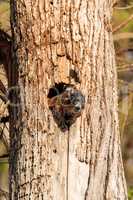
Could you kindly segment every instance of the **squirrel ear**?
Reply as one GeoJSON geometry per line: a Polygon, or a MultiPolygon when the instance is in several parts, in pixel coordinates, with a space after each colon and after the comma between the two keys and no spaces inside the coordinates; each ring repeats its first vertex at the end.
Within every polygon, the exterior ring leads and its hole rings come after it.
{"type": "Polygon", "coordinates": [[[75,90],[71,87],[67,87],[66,90],[68,92],[73,92],[75,90]]]}

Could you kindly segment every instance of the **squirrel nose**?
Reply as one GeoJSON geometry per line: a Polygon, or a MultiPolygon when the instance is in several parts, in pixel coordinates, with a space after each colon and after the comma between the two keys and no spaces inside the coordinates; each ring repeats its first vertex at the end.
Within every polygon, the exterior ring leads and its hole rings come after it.
{"type": "Polygon", "coordinates": [[[78,112],[81,110],[81,105],[75,105],[75,111],[78,112]]]}

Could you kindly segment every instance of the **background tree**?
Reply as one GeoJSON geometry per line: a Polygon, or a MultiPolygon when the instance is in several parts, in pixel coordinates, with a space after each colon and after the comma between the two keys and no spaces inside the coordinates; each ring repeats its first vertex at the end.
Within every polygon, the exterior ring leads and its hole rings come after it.
{"type": "MultiPolygon", "coordinates": [[[[20,88],[20,95],[13,89],[10,97],[12,105],[11,110],[11,141],[10,164],[10,199],[17,199],[22,198],[41,199],[127,199],[126,194],[126,190],[121,157],[118,125],[117,106],[116,69],[115,70],[114,52],[110,22],[112,13],[112,2],[108,1],[88,1],[86,0],[74,2],[68,1],[55,1],[33,2],[21,1],[18,2],[11,0],[12,20],[12,27],[14,39],[13,45],[15,62],[14,65],[17,76],[10,86],[20,88]],[[85,94],[86,101],[86,105],[81,117],[72,126],[68,132],[64,134],[57,126],[48,107],[47,98],[50,87],[57,83],[62,83],[69,84],[73,84],[85,94]]],[[[13,76],[10,80],[14,80],[13,76]]]]}

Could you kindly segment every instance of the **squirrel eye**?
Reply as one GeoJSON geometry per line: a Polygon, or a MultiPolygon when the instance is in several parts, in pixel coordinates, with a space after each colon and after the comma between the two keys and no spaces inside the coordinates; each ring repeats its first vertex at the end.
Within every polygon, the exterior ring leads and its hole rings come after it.
{"type": "Polygon", "coordinates": [[[64,99],[64,104],[71,104],[71,103],[70,99],[64,99]]]}

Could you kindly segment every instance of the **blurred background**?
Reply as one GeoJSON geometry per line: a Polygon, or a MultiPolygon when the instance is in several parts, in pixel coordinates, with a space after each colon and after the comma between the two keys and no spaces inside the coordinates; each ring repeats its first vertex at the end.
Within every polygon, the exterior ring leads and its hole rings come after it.
{"type": "Polygon", "coordinates": [[[133,0],[121,0],[114,6],[113,21],[112,19],[113,28],[114,42],[116,54],[116,60],[118,76],[119,102],[119,114],[120,130],[121,138],[122,150],[124,165],[125,173],[127,182],[128,190],[128,194],[129,200],[133,200],[133,0]]]}
{"type": "MultiPolygon", "coordinates": [[[[116,53],[116,60],[118,75],[119,99],[119,117],[121,138],[122,150],[124,165],[125,173],[127,182],[128,190],[128,194],[129,200],[133,200],[133,0],[121,0],[116,4],[114,6],[114,12],[112,21],[114,40],[115,49],[116,53]]],[[[8,122],[6,122],[6,117],[8,114],[7,108],[8,102],[5,103],[4,101],[0,100],[0,119],[5,116],[5,121],[0,123],[0,200],[8,199],[8,159],[7,154],[8,156],[9,140],[9,133],[8,122]]],[[[9,0],[0,0],[0,28],[10,35],[10,7],[9,0]]],[[[7,82],[5,73],[2,65],[0,62],[0,79],[6,88],[7,86],[7,82]]]]}

